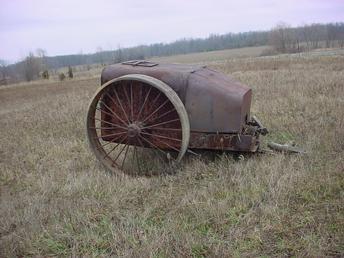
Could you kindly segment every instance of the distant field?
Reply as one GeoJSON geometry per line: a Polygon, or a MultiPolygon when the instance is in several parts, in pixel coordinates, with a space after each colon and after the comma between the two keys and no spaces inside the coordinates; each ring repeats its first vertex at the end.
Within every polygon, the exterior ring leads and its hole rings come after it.
{"type": "Polygon", "coordinates": [[[190,63],[199,63],[215,61],[219,61],[226,60],[232,58],[255,57],[261,55],[263,50],[267,49],[267,46],[260,46],[258,47],[250,47],[235,49],[223,50],[207,52],[195,53],[188,54],[163,57],[158,57],[150,59],[153,61],[162,62],[190,63]]]}
{"type": "Polygon", "coordinates": [[[0,257],[27,256],[79,256],[174,257],[293,257],[344,257],[344,172],[344,58],[342,50],[319,51],[315,54],[258,57],[263,48],[249,48],[237,50],[219,51],[155,59],[160,61],[206,63],[248,85],[253,89],[252,113],[258,116],[271,132],[263,140],[263,147],[270,139],[281,143],[293,142],[307,151],[307,155],[270,154],[247,156],[237,161],[231,154],[218,155],[215,159],[185,159],[180,170],[173,176],[142,178],[125,177],[121,174],[111,175],[105,171],[88,148],[85,133],[85,117],[89,100],[99,86],[99,73],[93,71],[90,78],[81,79],[85,75],[62,82],[41,82],[0,87],[0,257]]]}
{"type": "MultiPolygon", "coordinates": [[[[268,48],[265,46],[261,47],[249,47],[245,48],[216,51],[196,53],[181,55],[162,57],[155,57],[148,60],[158,62],[165,62],[188,63],[202,63],[217,62],[230,59],[236,58],[255,57],[261,55],[263,50],[268,48]]],[[[81,65],[73,67],[74,79],[78,79],[93,78],[99,76],[104,66],[97,64],[93,64],[91,65],[81,65]]],[[[58,74],[63,73],[67,74],[68,67],[64,67],[56,70],[50,71],[50,82],[54,82],[58,80],[58,74]]]]}
{"type": "MultiPolygon", "coordinates": [[[[161,57],[154,57],[149,59],[150,61],[159,62],[186,63],[198,63],[211,65],[221,63],[230,60],[242,59],[259,57],[264,58],[264,51],[268,49],[268,46],[260,46],[256,47],[250,47],[235,49],[231,49],[207,52],[194,53],[182,55],[169,56],[161,57]]],[[[80,65],[73,68],[75,80],[76,79],[95,78],[99,76],[104,66],[97,64],[93,64],[91,65],[80,65]]],[[[287,54],[276,56],[279,58],[285,56],[290,58],[302,56],[303,57],[328,56],[344,56],[344,49],[322,49],[308,52],[291,54],[287,54]]],[[[58,74],[62,72],[66,74],[68,70],[68,66],[57,70],[51,76],[50,82],[53,81],[53,82],[58,80],[58,74]]]]}

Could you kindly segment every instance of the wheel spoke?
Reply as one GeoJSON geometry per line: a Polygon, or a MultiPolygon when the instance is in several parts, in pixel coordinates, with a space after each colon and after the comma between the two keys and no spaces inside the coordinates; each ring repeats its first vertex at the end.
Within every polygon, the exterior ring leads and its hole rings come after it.
{"type": "Polygon", "coordinates": [[[109,154],[115,150],[127,137],[125,137],[119,142],[107,153],[106,154],[103,158],[104,159],[109,156],[109,154]]]}
{"type": "Polygon", "coordinates": [[[140,175],[141,173],[141,168],[139,162],[137,151],[137,146],[134,146],[134,152],[133,156],[136,157],[136,161],[139,172],[140,175]]]}
{"type": "Polygon", "coordinates": [[[152,87],[150,87],[147,94],[146,95],[146,96],[143,103],[141,107],[138,115],[137,120],[139,120],[141,114],[144,108],[146,102],[151,91],[152,87]]]}
{"type": "Polygon", "coordinates": [[[175,119],[160,123],[157,124],[144,127],[140,128],[142,129],[146,129],[155,127],[161,125],[171,123],[173,122],[180,121],[179,118],[177,119],[175,119]]]}
{"type": "Polygon", "coordinates": [[[130,95],[131,101],[130,99],[131,107],[131,121],[134,121],[133,112],[133,96],[132,81],[130,85],[130,92],[131,90],[130,95]]]}
{"type": "Polygon", "coordinates": [[[110,113],[99,107],[96,107],[96,111],[97,110],[112,117],[118,118],[116,117],[118,116],[115,116],[111,113],[110,113]]]}
{"type": "Polygon", "coordinates": [[[125,155],[121,165],[121,169],[123,169],[123,168],[127,155],[130,145],[129,144],[125,146],[127,146],[127,148],[124,155],[125,155]]]}
{"type": "Polygon", "coordinates": [[[144,123],[146,121],[156,113],[164,106],[169,102],[169,99],[168,99],[166,100],[165,100],[163,104],[162,104],[152,113],[141,122],[144,123]]]}
{"type": "Polygon", "coordinates": [[[160,114],[157,118],[156,117],[154,121],[158,120],[170,113],[176,110],[174,108],[166,112],[161,115],[160,114]]]}
{"type": "Polygon", "coordinates": [[[112,130],[118,127],[88,127],[92,129],[103,130],[112,130]]]}
{"type": "Polygon", "coordinates": [[[199,154],[198,154],[193,151],[189,149],[187,149],[187,152],[199,157],[201,155],[199,154]]]}
{"type": "MultiPolygon", "coordinates": [[[[142,148],[144,148],[144,146],[141,140],[140,141],[140,137],[136,137],[136,138],[139,142],[142,148]]],[[[138,134],[138,136],[139,136],[139,135],[138,134]]]]}
{"type": "Polygon", "coordinates": [[[170,148],[178,152],[180,151],[180,150],[163,141],[159,141],[166,145],[170,148]]]}
{"type": "MultiPolygon", "coordinates": [[[[100,101],[99,102],[103,105],[116,117],[125,125],[129,125],[125,123],[116,113],[107,106],[104,102],[100,101]]],[[[104,111],[100,108],[101,109],[96,108],[97,109],[100,111],[104,111]]]]}
{"type": "Polygon", "coordinates": [[[116,162],[119,157],[124,150],[128,145],[124,144],[124,146],[113,161],[113,163],[114,163],[118,166],[117,162],[116,162]]]}
{"type": "MultiPolygon", "coordinates": [[[[122,88],[126,98],[128,105],[132,106],[129,104],[131,103],[129,99],[129,97],[127,91],[127,87],[123,85],[122,84],[122,88]]],[[[130,124],[131,121],[132,123],[131,117],[128,119],[130,124]]]]}
{"type": "Polygon", "coordinates": [[[127,128],[123,127],[113,123],[100,119],[96,118],[93,119],[99,121],[100,121],[107,124],[113,125],[114,127],[121,128],[127,130],[127,128]]]}
{"type": "Polygon", "coordinates": [[[157,128],[155,127],[151,130],[160,130],[175,131],[180,131],[178,132],[183,131],[181,129],[177,128],[157,128]]]}
{"type": "Polygon", "coordinates": [[[141,97],[143,93],[143,88],[141,84],[138,84],[137,88],[138,86],[140,90],[140,91],[139,95],[135,98],[137,98],[137,102],[136,115],[136,121],[138,121],[138,115],[137,110],[138,112],[138,108],[140,105],[141,101],[141,97]]]}
{"type": "MultiPolygon", "coordinates": [[[[159,92],[154,99],[150,105],[152,107],[154,107],[156,102],[160,96],[161,94],[160,90],[159,92]]],[[[145,119],[141,122],[146,121],[146,119],[145,119]]],[[[151,113],[150,111],[149,113],[151,113]]]]}
{"type": "Polygon", "coordinates": [[[172,138],[160,135],[147,133],[145,132],[141,132],[141,134],[149,135],[155,137],[157,137],[165,139],[177,141],[182,142],[182,140],[174,138],[172,138]]]}
{"type": "Polygon", "coordinates": [[[95,139],[99,139],[105,137],[113,136],[128,133],[126,132],[118,132],[120,133],[116,133],[103,136],[99,136],[95,137],[95,139]]]}
{"type": "MultiPolygon", "coordinates": [[[[166,155],[167,157],[167,153],[162,150],[150,141],[142,136],[140,135],[138,136],[150,145],[154,146],[157,150],[159,150],[164,156],[166,155]]],[[[165,161],[158,155],[156,156],[164,163],[165,161]]],[[[139,139],[139,137],[138,139],[140,142],[143,147],[143,145],[142,143],[139,139]]]]}
{"type": "MultiPolygon", "coordinates": [[[[120,105],[121,108],[123,113],[125,116],[128,122],[129,125],[130,122],[124,109],[121,101],[119,97],[118,96],[116,89],[113,89],[113,91],[115,94],[117,100],[120,105]]],[[[112,99],[113,103],[117,104],[115,102],[109,94],[107,93],[106,93],[110,98],[111,99],[112,99]]]]}
{"type": "Polygon", "coordinates": [[[113,141],[119,139],[123,136],[121,135],[120,135],[116,137],[111,139],[111,141],[108,141],[104,144],[100,144],[100,142],[98,143],[102,146],[96,148],[99,150],[102,148],[103,148],[108,145],[115,142],[113,141]]]}
{"type": "Polygon", "coordinates": [[[166,152],[165,152],[157,146],[150,141],[144,137],[140,135],[139,136],[139,137],[150,145],[152,145],[154,147],[158,150],[165,155],[166,155],[166,152]]]}

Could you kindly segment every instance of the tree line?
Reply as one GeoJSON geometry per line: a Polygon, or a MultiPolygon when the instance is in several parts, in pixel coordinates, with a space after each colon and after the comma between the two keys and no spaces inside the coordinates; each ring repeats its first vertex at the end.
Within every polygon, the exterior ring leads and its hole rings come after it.
{"type": "Polygon", "coordinates": [[[42,76],[43,72],[53,69],[57,69],[62,67],[82,65],[88,65],[96,63],[105,64],[117,63],[129,60],[138,59],[144,59],[159,56],[165,56],[228,49],[257,46],[270,45],[270,53],[284,53],[301,52],[323,47],[344,47],[344,22],[320,24],[312,24],[295,27],[292,27],[285,23],[281,23],[268,31],[254,31],[238,33],[229,33],[221,35],[213,34],[206,38],[184,38],[171,43],[159,43],[148,45],[141,45],[136,47],[124,48],[118,47],[118,49],[111,51],[104,51],[99,47],[94,54],[80,54],[48,57],[45,50],[39,49],[34,53],[30,52],[25,59],[12,65],[7,65],[0,61],[0,82],[4,80],[11,79],[15,81],[25,80],[30,81],[42,76]]]}
{"type": "Polygon", "coordinates": [[[293,28],[284,23],[280,23],[270,31],[269,35],[269,39],[268,44],[277,52],[284,53],[299,52],[308,51],[312,49],[323,48],[323,47],[330,48],[338,47],[343,48],[344,46],[344,23],[315,24],[307,25],[299,27],[293,28]]]}

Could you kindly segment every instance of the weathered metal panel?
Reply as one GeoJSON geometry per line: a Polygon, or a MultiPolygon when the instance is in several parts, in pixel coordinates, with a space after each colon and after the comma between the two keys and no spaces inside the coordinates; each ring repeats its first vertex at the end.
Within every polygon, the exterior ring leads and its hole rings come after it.
{"type": "Polygon", "coordinates": [[[249,109],[243,108],[248,106],[250,106],[251,96],[251,91],[248,87],[229,79],[218,72],[203,68],[192,73],[189,78],[185,103],[186,110],[188,111],[191,127],[193,131],[208,132],[219,132],[234,133],[241,132],[244,125],[245,115],[249,116],[249,109]]]}

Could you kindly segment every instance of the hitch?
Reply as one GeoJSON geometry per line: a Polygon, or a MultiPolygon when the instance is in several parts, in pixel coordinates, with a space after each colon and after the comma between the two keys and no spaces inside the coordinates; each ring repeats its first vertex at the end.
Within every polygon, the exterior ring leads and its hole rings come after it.
{"type": "Polygon", "coordinates": [[[253,126],[257,126],[258,127],[257,132],[261,134],[261,135],[265,135],[269,133],[267,128],[263,126],[263,125],[260,121],[256,116],[252,116],[251,120],[248,124],[253,126]]]}

